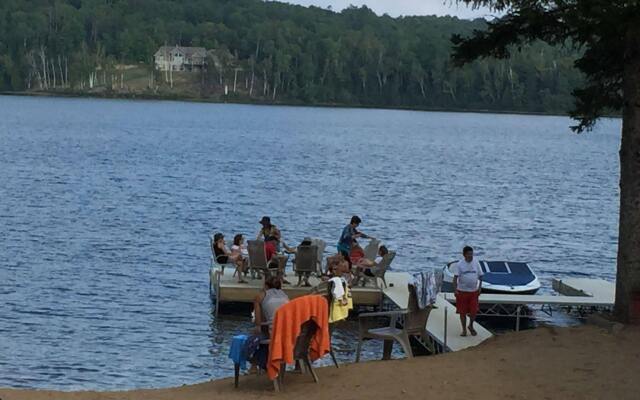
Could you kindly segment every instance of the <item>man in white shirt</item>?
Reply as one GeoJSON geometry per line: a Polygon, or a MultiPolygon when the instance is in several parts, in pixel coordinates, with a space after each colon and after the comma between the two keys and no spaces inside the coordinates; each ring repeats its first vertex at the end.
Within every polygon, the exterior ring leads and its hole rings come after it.
{"type": "Polygon", "coordinates": [[[470,320],[468,329],[472,336],[478,335],[473,326],[479,307],[479,296],[481,289],[481,278],[484,274],[479,263],[473,256],[473,249],[467,245],[463,250],[463,259],[452,265],[451,271],[454,275],[453,283],[456,299],[456,307],[459,314],[462,326],[462,331],[461,336],[467,336],[466,318],[468,314],[470,320]]]}

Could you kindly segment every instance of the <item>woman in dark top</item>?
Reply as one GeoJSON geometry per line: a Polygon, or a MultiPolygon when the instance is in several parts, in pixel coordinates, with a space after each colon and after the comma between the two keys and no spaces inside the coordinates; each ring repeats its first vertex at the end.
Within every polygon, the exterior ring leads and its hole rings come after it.
{"type": "Polygon", "coordinates": [[[224,237],[222,233],[216,233],[214,236],[214,254],[218,263],[223,264],[235,264],[239,279],[239,283],[248,283],[243,279],[244,265],[244,261],[240,254],[233,254],[226,248],[225,243],[224,237]]]}

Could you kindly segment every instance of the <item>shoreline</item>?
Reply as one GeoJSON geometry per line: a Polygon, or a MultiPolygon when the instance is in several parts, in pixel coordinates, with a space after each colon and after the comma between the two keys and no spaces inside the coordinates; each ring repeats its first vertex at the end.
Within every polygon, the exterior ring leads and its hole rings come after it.
{"type": "MultiPolygon", "coordinates": [[[[171,101],[189,103],[222,104],[230,104],[264,106],[277,106],[323,108],[354,109],[389,110],[405,111],[482,114],[514,115],[529,116],[543,116],[570,117],[568,113],[554,113],[527,111],[457,108],[422,107],[412,106],[394,106],[336,103],[305,103],[301,101],[251,101],[246,99],[236,98],[219,99],[211,98],[194,97],[179,95],[150,95],[143,93],[120,94],[116,93],[109,94],[103,93],[67,92],[13,91],[2,91],[0,96],[40,97],[49,98],[75,98],[144,101],[171,101]]],[[[604,118],[621,118],[621,115],[605,115],[604,118]]]]}
{"type": "Polygon", "coordinates": [[[526,331],[511,332],[464,351],[410,359],[344,364],[338,369],[331,366],[317,369],[321,383],[315,384],[309,375],[287,374],[282,393],[274,393],[271,383],[265,376],[241,376],[239,389],[233,389],[233,378],[229,378],[165,389],[139,389],[127,391],[83,391],[69,392],[44,390],[0,389],[1,400],[43,400],[53,398],[63,400],[133,400],[170,399],[193,400],[220,398],[228,400],[255,399],[273,396],[285,400],[294,400],[304,396],[306,400],[333,398],[383,398],[424,399],[426,394],[441,399],[472,399],[485,400],[500,398],[529,399],[605,398],[631,399],[636,398],[634,383],[640,371],[640,326],[627,326],[621,329],[604,329],[590,324],[577,327],[560,328],[545,326],[526,331]]]}

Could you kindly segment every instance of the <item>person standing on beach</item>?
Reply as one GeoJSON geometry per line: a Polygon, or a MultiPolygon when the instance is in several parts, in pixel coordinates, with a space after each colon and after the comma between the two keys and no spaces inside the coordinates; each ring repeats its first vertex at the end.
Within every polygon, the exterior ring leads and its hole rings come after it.
{"type": "Polygon", "coordinates": [[[454,275],[453,284],[456,300],[456,309],[460,316],[460,320],[462,325],[462,331],[461,336],[467,336],[467,327],[466,323],[467,315],[469,315],[469,322],[468,329],[472,336],[476,336],[477,333],[473,326],[479,307],[479,295],[480,295],[483,272],[479,263],[473,256],[473,249],[466,245],[463,250],[463,259],[454,264],[451,270],[454,275]]]}
{"type": "Polygon", "coordinates": [[[370,238],[369,236],[363,233],[358,231],[357,228],[362,221],[358,216],[353,216],[349,224],[344,227],[339,240],[337,247],[338,252],[342,254],[347,258],[351,257],[350,256],[353,240],[359,237],[366,238],[370,238]]]}

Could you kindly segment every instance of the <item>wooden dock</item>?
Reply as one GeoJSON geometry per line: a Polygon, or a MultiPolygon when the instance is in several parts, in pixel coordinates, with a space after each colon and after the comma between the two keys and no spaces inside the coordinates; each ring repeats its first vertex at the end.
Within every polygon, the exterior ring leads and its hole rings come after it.
{"type": "MultiPolygon", "coordinates": [[[[237,277],[233,277],[233,270],[226,269],[224,276],[219,268],[211,268],[210,273],[210,288],[212,295],[215,295],[216,301],[216,312],[219,305],[223,303],[253,303],[254,299],[263,289],[263,283],[262,279],[248,279],[248,283],[237,283],[237,277]]],[[[374,287],[356,287],[351,290],[354,306],[380,306],[383,298],[382,289],[374,287]]],[[[320,281],[317,277],[312,276],[309,280],[311,287],[297,286],[298,278],[290,273],[285,278],[292,284],[284,284],[282,289],[290,298],[294,298],[309,294],[320,281]]]]}
{"type": "MultiPolygon", "coordinates": [[[[521,315],[521,308],[526,305],[557,306],[562,307],[605,308],[613,306],[615,294],[615,287],[613,283],[597,279],[569,278],[553,281],[553,288],[561,294],[557,296],[547,295],[528,295],[484,294],[480,295],[480,303],[492,305],[494,313],[485,315],[513,317],[517,319],[516,327],[519,328],[519,319],[527,316],[521,315]]],[[[429,335],[446,351],[457,351],[478,345],[494,335],[476,322],[477,336],[460,337],[461,329],[459,317],[456,313],[455,298],[452,293],[440,293],[437,297],[435,307],[431,312],[426,328],[429,335]]],[[[381,306],[385,297],[401,310],[408,306],[408,293],[407,286],[411,276],[406,272],[387,272],[385,276],[388,284],[386,288],[369,286],[352,288],[353,306],[381,306]]],[[[216,300],[216,314],[221,303],[251,303],[263,288],[261,279],[251,280],[247,283],[238,283],[231,270],[223,274],[219,268],[210,268],[211,291],[216,300]]],[[[283,289],[291,299],[312,293],[313,287],[322,282],[316,277],[310,277],[311,287],[300,287],[296,285],[297,278],[291,273],[286,278],[292,283],[283,285],[283,289]]]]}
{"type": "MultiPolygon", "coordinates": [[[[445,351],[456,351],[475,346],[493,336],[490,332],[480,325],[476,323],[477,336],[460,337],[461,330],[459,318],[453,305],[441,294],[437,297],[436,306],[432,311],[426,327],[429,334],[445,351]]],[[[219,268],[210,268],[210,290],[216,301],[216,314],[220,305],[224,303],[251,303],[263,288],[263,283],[261,279],[251,280],[247,283],[238,283],[237,278],[232,276],[234,272],[227,270],[224,275],[219,268]]],[[[409,273],[395,272],[388,272],[385,276],[389,287],[383,289],[370,286],[352,288],[352,295],[354,306],[382,306],[384,296],[399,308],[406,308],[408,304],[408,291],[407,287],[410,277],[409,273]]],[[[315,277],[310,278],[311,287],[296,287],[297,278],[290,273],[286,278],[292,283],[283,285],[283,289],[291,299],[311,293],[314,286],[320,283],[319,279],[315,277]]]]}

